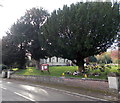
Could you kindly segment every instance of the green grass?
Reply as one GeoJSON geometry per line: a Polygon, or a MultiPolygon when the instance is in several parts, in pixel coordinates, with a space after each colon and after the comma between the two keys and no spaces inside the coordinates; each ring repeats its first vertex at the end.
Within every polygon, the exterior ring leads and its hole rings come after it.
{"type": "MultiPolygon", "coordinates": [[[[21,75],[42,75],[53,76],[60,77],[62,73],[66,73],[64,72],[69,71],[72,73],[76,70],[78,70],[77,67],[78,66],[50,66],[49,68],[50,74],[46,71],[45,70],[43,74],[40,70],[35,69],[35,67],[29,67],[26,69],[22,70],[18,70],[16,73],[16,74],[21,75]]],[[[88,75],[91,73],[100,73],[101,75],[96,77],[92,75],[91,75],[87,78],[94,78],[103,79],[107,79],[107,74],[110,72],[118,72],[120,75],[120,69],[119,71],[117,66],[111,66],[111,68],[106,67],[105,71],[103,72],[102,73],[99,69],[95,70],[90,69],[90,71],[85,74],[89,74],[88,75]]],[[[82,74],[78,76],[68,75],[65,74],[65,77],[69,77],[82,78],[84,77],[82,74]]]]}
{"type": "Polygon", "coordinates": [[[23,75],[44,75],[57,76],[61,76],[62,73],[66,71],[68,71],[75,72],[73,71],[77,70],[77,66],[50,66],[49,68],[50,74],[46,71],[45,70],[43,74],[40,70],[35,69],[35,67],[29,67],[26,69],[18,71],[16,74],[23,75]]]}

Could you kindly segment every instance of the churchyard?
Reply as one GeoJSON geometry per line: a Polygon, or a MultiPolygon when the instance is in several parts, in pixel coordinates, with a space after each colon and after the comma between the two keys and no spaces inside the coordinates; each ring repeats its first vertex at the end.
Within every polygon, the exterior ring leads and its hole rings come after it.
{"type": "Polygon", "coordinates": [[[108,75],[110,72],[114,72],[120,74],[120,68],[119,70],[118,65],[112,65],[108,64],[108,65],[101,66],[97,65],[91,65],[85,66],[85,72],[79,73],[75,75],[73,75],[74,71],[78,71],[78,67],[76,66],[49,66],[50,75],[47,71],[44,71],[42,72],[34,67],[27,67],[27,69],[22,69],[24,70],[15,69],[15,68],[12,70],[17,70],[16,73],[18,75],[41,75],[54,76],[59,77],[74,78],[93,78],[100,79],[104,79],[106,80],[108,75]]]}

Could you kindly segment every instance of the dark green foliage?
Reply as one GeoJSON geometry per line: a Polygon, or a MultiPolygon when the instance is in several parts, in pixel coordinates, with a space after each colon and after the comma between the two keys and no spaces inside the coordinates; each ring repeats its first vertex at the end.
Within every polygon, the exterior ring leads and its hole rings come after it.
{"type": "Polygon", "coordinates": [[[2,64],[0,64],[0,72],[5,69],[9,69],[8,68],[6,65],[2,64]]]}
{"type": "Polygon", "coordinates": [[[113,63],[112,62],[112,61],[111,57],[107,55],[103,55],[102,58],[98,58],[97,62],[100,64],[104,63],[105,64],[113,63]]]}
{"type": "Polygon", "coordinates": [[[20,18],[17,22],[12,25],[10,29],[9,35],[6,36],[4,42],[7,44],[3,44],[4,54],[5,54],[4,57],[5,60],[3,60],[4,63],[8,65],[12,65],[10,64],[17,62],[17,65],[19,65],[19,68],[25,68],[26,58],[26,53],[30,53],[32,54],[32,58],[39,62],[40,58],[45,58],[47,55],[47,53],[45,49],[44,48],[41,36],[39,35],[40,33],[40,29],[41,27],[44,23],[48,15],[49,15],[45,9],[44,11],[41,7],[40,9],[36,8],[32,8],[32,9],[26,11],[25,15],[20,18]],[[7,58],[11,58],[11,62],[9,59],[7,58]],[[11,43],[6,43],[9,42],[11,43]]]}
{"type": "Polygon", "coordinates": [[[15,64],[17,64],[19,68],[23,69],[25,67],[23,67],[25,64],[25,51],[23,51],[19,46],[18,48],[18,43],[17,45],[13,38],[13,35],[12,35],[8,33],[8,35],[2,38],[2,63],[8,66],[9,67],[11,67],[15,64]]]}
{"type": "MultiPolygon", "coordinates": [[[[28,45],[27,48],[28,52],[32,54],[32,58],[39,61],[40,58],[45,58],[46,54],[47,55],[45,50],[43,46],[44,42],[43,44],[42,39],[40,35],[39,36],[40,32],[40,29],[41,27],[44,23],[48,15],[49,15],[45,9],[44,11],[41,7],[40,9],[36,8],[33,8],[29,10],[25,13],[24,17],[23,15],[19,21],[19,23],[23,23],[23,27],[24,26],[26,25],[27,26],[23,28],[28,30],[26,34],[25,35],[25,39],[23,40],[26,40],[28,45]]],[[[23,32],[24,34],[25,30],[23,30],[23,32]]],[[[19,35],[23,35],[21,31],[21,34],[19,35]]]]}
{"type": "Polygon", "coordinates": [[[97,62],[97,58],[94,56],[90,56],[89,58],[88,56],[88,61],[91,62],[97,62]]]}
{"type": "Polygon", "coordinates": [[[111,5],[113,4],[109,2],[88,2],[86,3],[81,3],[73,4],[69,7],[65,5],[61,11],[61,9],[53,11],[51,15],[43,27],[43,32],[45,41],[47,42],[46,46],[50,51],[53,55],[61,57],[66,58],[73,61],[75,64],[79,66],[79,70],[84,68],[84,58],[104,52],[108,49],[107,48],[111,46],[116,38],[117,33],[119,28],[119,13],[118,4],[111,5]]]}

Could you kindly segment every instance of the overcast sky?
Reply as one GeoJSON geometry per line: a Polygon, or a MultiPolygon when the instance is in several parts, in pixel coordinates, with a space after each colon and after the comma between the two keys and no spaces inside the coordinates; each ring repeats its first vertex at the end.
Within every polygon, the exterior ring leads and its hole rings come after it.
{"type": "Polygon", "coordinates": [[[69,4],[75,3],[81,1],[87,1],[85,0],[0,0],[0,37],[1,39],[4,34],[5,36],[5,33],[11,26],[14,22],[22,16],[23,16],[26,10],[28,10],[33,7],[42,7],[47,10],[48,10],[49,13],[53,11],[55,9],[62,8],[64,4],[71,5],[69,4]]]}
{"type": "Polygon", "coordinates": [[[63,8],[61,7],[65,4],[69,4],[68,5],[74,2],[75,4],[77,1],[81,1],[79,0],[0,0],[0,4],[4,5],[2,6],[4,7],[0,6],[0,37],[1,39],[4,34],[5,36],[5,31],[7,31],[11,26],[14,22],[22,16],[23,16],[26,10],[28,10],[33,7],[42,7],[50,12],[51,12],[55,9],[59,8],[63,8]]]}

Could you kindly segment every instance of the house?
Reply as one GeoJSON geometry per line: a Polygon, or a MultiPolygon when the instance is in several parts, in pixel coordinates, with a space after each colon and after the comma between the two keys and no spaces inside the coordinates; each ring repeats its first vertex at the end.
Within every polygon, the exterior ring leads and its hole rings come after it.
{"type": "MultiPolygon", "coordinates": [[[[40,64],[49,64],[51,66],[68,66],[72,65],[72,61],[67,59],[59,58],[61,57],[54,57],[56,56],[50,58],[44,59],[40,59],[40,64]]],[[[31,55],[32,54],[28,53],[26,54],[29,60],[33,59],[31,57],[31,55]]],[[[29,64],[32,65],[36,63],[34,61],[29,64]]]]}
{"type": "Polygon", "coordinates": [[[73,62],[67,59],[59,58],[54,56],[54,57],[49,58],[45,59],[40,59],[40,63],[43,64],[49,64],[51,66],[60,66],[71,65],[72,63],[73,62]]]}

